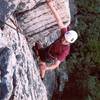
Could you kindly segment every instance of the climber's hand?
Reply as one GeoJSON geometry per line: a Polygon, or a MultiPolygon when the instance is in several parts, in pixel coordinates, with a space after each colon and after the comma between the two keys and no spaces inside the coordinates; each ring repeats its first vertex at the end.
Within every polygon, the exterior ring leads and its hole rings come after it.
{"type": "Polygon", "coordinates": [[[52,0],[46,0],[48,3],[54,1],[52,0]]]}
{"type": "Polygon", "coordinates": [[[49,70],[49,67],[46,67],[46,71],[49,70]]]}
{"type": "Polygon", "coordinates": [[[46,0],[48,5],[53,5],[53,0],[46,0]]]}

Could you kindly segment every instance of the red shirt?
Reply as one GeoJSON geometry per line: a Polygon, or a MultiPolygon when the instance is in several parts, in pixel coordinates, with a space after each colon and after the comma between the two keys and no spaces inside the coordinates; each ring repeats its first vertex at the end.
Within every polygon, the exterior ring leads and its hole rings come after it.
{"type": "Polygon", "coordinates": [[[49,57],[55,58],[61,61],[61,62],[65,60],[66,56],[68,56],[68,55],[70,51],[70,45],[64,45],[61,43],[61,39],[67,31],[67,28],[63,28],[62,30],[61,28],[61,36],[53,43],[48,47],[48,53],[49,57]]]}

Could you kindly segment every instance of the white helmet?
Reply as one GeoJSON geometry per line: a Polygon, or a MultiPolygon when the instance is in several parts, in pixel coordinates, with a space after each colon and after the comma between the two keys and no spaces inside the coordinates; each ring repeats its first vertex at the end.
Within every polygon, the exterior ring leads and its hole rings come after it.
{"type": "Polygon", "coordinates": [[[70,43],[74,43],[78,37],[77,31],[76,33],[74,30],[71,30],[67,32],[66,31],[65,35],[64,35],[66,40],[70,43]]]}

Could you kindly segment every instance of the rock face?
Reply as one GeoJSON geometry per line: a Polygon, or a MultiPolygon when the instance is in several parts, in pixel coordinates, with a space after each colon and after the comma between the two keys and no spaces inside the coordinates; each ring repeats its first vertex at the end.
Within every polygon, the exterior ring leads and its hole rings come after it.
{"type": "MultiPolygon", "coordinates": [[[[36,59],[33,58],[31,49],[33,44],[38,40],[41,40],[43,44],[47,46],[47,45],[51,44],[54,40],[58,38],[59,34],[58,27],[56,22],[52,14],[45,1],[46,0],[40,1],[42,0],[0,0],[0,100],[47,100],[47,95],[49,100],[51,100],[53,93],[57,87],[61,90],[62,90],[62,86],[58,86],[57,85],[57,75],[55,75],[55,71],[49,72],[46,74],[46,78],[43,82],[41,81],[39,73],[36,59]],[[22,30],[24,31],[20,31],[20,27],[22,30]],[[53,33],[51,34],[49,36],[49,33],[53,33]],[[57,31],[54,30],[57,29],[57,31]]],[[[57,5],[54,5],[58,8],[56,8],[60,14],[64,22],[67,22],[67,14],[64,9],[66,7],[64,4],[64,0],[56,0],[57,5]]],[[[68,79],[66,72],[64,74],[64,78],[63,82],[68,79]]],[[[61,69],[62,71],[56,72],[61,74],[61,76],[64,70],[65,69],[61,69]]],[[[66,0],[66,3],[68,7],[69,0],[66,0]]],[[[68,13],[68,16],[70,16],[70,13],[68,13]]],[[[61,83],[60,83],[60,84],[64,85],[61,83]]]]}
{"type": "MultiPolygon", "coordinates": [[[[31,2],[31,0],[30,0],[30,2],[30,3],[25,2],[21,2],[17,8],[16,16],[17,15],[18,17],[17,18],[21,27],[22,28],[24,32],[23,33],[28,39],[28,44],[32,46],[34,42],[36,42],[38,40],[43,40],[41,41],[45,42],[45,39],[43,38],[47,37],[47,36],[50,32],[51,34],[54,33],[55,29],[58,30],[58,26],[54,16],[52,13],[52,12],[48,6],[46,2],[46,0],[36,0],[36,3],[35,1],[34,3],[35,0],[32,0],[34,2],[31,2]]],[[[66,11],[66,9],[69,9],[69,0],[55,0],[55,5],[54,5],[60,15],[64,23],[68,22],[70,16],[70,12],[69,11],[71,10],[66,11]]]]}
{"type": "MultiPolygon", "coordinates": [[[[40,78],[39,73],[36,67],[36,64],[28,47],[28,45],[25,38],[22,34],[18,33],[14,30],[8,26],[5,25],[5,27],[4,31],[0,31],[0,100],[47,100],[46,90],[45,87],[42,82],[40,78]]],[[[10,22],[9,22],[10,24],[12,23],[10,22]]]]}

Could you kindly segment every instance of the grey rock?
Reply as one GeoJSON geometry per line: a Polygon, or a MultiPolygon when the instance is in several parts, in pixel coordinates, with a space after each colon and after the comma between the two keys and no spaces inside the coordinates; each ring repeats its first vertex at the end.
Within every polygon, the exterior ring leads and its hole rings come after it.
{"type": "MultiPolygon", "coordinates": [[[[36,66],[36,64],[35,60],[34,60],[32,55],[28,46],[25,38],[22,34],[18,33],[14,30],[8,26],[6,24],[5,27],[3,31],[0,31],[0,100],[47,100],[47,94],[46,89],[43,83],[40,78],[40,76],[38,70],[36,66]]],[[[9,20],[8,22],[11,24],[13,23],[9,20]]]]}
{"type": "MultiPolygon", "coordinates": [[[[63,67],[61,67],[61,70],[58,70],[56,75],[55,71],[50,72],[50,71],[46,73],[46,77],[42,83],[39,72],[38,67],[37,59],[33,58],[34,53],[31,49],[35,42],[38,40],[42,41],[43,45],[47,46],[49,45],[56,40],[59,36],[59,32],[57,24],[54,19],[50,11],[48,14],[49,10],[44,0],[39,4],[39,0],[0,0],[0,29],[0,79],[0,100],[47,100],[47,99],[51,100],[53,93],[57,87],[59,87],[58,91],[62,91],[64,86],[64,82],[67,81],[68,77],[66,71],[65,73],[63,67]],[[30,9],[32,10],[20,16],[15,16],[17,12],[17,14],[25,11],[30,10],[30,9]],[[24,31],[18,31],[16,30],[16,26],[17,26],[23,30],[24,31]],[[61,81],[60,82],[62,83],[58,84],[57,81],[57,77],[59,77],[61,81]],[[10,20],[11,18],[14,22],[14,23],[10,20]],[[44,18],[42,22],[41,23],[42,18],[44,18]],[[41,8],[43,12],[40,11],[41,8]],[[40,17],[43,16],[46,15],[45,17],[40,17]],[[36,7],[33,10],[32,8],[36,7]],[[22,36],[21,32],[22,33],[24,34],[22,36]],[[60,76],[64,76],[65,77],[60,77],[60,76]],[[45,21],[45,25],[44,23],[43,21],[45,21]],[[16,25],[13,24],[15,23],[16,25]],[[48,34],[51,33],[53,34],[48,34]]],[[[59,5],[58,8],[57,8],[61,14],[64,22],[67,22],[66,13],[63,14],[61,13],[66,11],[62,8],[59,8],[59,5]]],[[[63,5],[63,0],[61,1],[57,0],[58,6],[59,4],[63,5]]],[[[68,4],[69,1],[70,0],[66,0],[68,4]]]]}
{"type": "Polygon", "coordinates": [[[10,95],[12,94],[13,86],[13,81],[12,80],[13,74],[12,74],[14,71],[13,67],[15,66],[16,61],[14,53],[12,52],[11,51],[9,48],[5,47],[6,48],[1,48],[0,51],[0,66],[1,76],[1,80],[0,85],[1,89],[0,93],[1,91],[0,98],[2,100],[4,99],[5,100],[8,99],[9,99],[10,95]],[[7,99],[5,99],[4,98],[5,98],[7,99]]]}
{"type": "Polygon", "coordinates": [[[13,13],[15,10],[20,0],[0,0],[0,27],[4,27],[4,22],[5,24],[6,20],[8,20],[11,14],[13,14],[13,13]]]}

